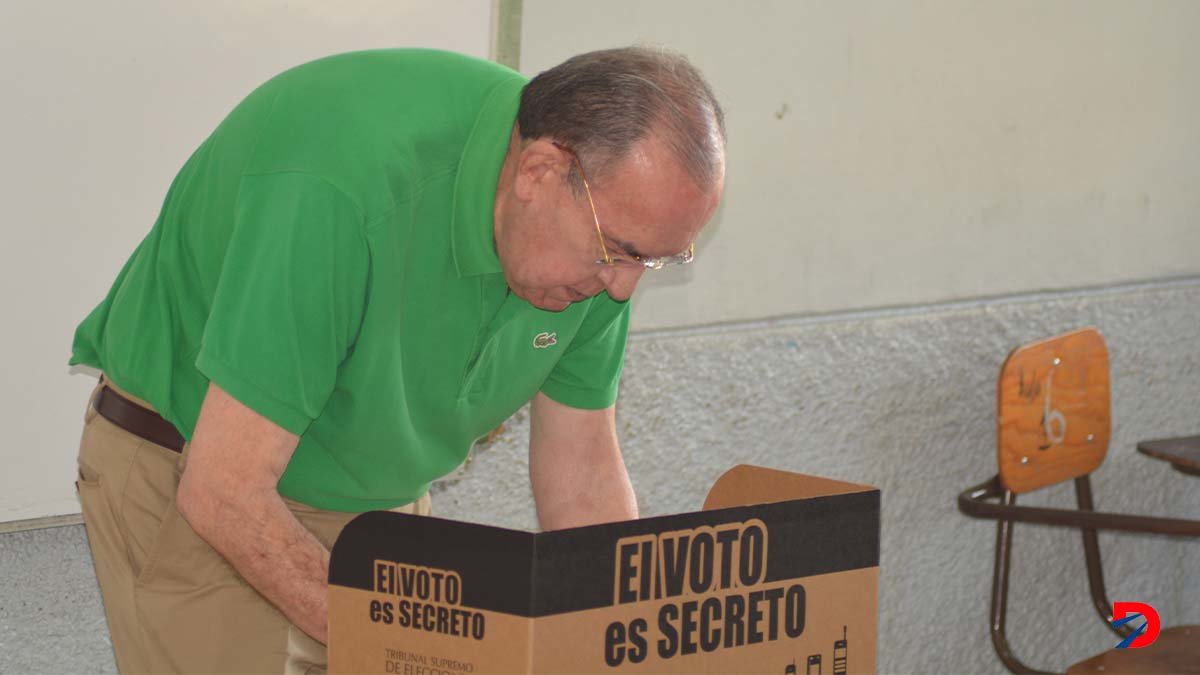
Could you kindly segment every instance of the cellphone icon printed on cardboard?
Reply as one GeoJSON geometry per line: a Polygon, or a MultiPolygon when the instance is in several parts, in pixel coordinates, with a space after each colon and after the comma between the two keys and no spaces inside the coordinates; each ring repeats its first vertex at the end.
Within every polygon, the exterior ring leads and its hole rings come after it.
{"type": "Polygon", "coordinates": [[[834,642],[833,675],[846,675],[847,671],[847,657],[848,651],[847,630],[847,626],[843,625],[843,638],[834,642]]]}
{"type": "MultiPolygon", "coordinates": [[[[846,675],[848,671],[848,637],[847,633],[848,627],[843,625],[843,639],[835,640],[833,648],[833,675],[846,675]]],[[[806,675],[822,675],[822,657],[820,653],[809,655],[806,662],[806,675]]],[[[794,659],[791,664],[787,665],[784,670],[784,675],[797,675],[797,668],[794,659]]]]}

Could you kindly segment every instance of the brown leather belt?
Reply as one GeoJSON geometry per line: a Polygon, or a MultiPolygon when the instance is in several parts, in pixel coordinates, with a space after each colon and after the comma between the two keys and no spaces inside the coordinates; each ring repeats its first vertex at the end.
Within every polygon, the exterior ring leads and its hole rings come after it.
{"type": "Polygon", "coordinates": [[[143,439],[180,453],[186,441],[172,424],[153,411],[147,409],[123,397],[105,385],[97,395],[93,404],[98,414],[122,429],[143,439]]]}

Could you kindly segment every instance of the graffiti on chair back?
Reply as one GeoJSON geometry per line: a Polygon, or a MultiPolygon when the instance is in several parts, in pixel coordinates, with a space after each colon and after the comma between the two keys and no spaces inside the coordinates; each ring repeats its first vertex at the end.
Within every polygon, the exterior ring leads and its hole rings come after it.
{"type": "Polygon", "coordinates": [[[1028,401],[1036,401],[1041,395],[1043,403],[1043,412],[1041,423],[1045,441],[1037,447],[1040,451],[1047,451],[1053,446],[1063,443],[1066,437],[1067,423],[1065,415],[1059,410],[1054,408],[1052,404],[1052,394],[1053,376],[1060,362],[1055,358],[1055,362],[1044,378],[1039,378],[1036,370],[1027,381],[1024,369],[1019,370],[1019,394],[1028,401]]]}

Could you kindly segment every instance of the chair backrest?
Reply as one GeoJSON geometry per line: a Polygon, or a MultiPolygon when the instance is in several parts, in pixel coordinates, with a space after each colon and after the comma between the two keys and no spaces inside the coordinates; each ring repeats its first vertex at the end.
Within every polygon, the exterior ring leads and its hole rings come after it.
{"type": "Polygon", "coordinates": [[[998,382],[998,467],[1003,486],[1015,493],[1022,493],[1088,474],[1102,464],[1110,440],[1110,395],[1108,355],[1104,340],[1096,328],[1086,328],[1019,347],[1011,352],[1003,365],[998,382]]]}

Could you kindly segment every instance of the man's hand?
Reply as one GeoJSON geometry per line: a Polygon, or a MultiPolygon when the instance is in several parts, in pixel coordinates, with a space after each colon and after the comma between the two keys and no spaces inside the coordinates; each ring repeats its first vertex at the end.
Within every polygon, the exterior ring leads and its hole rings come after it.
{"type": "Polygon", "coordinates": [[[299,439],[229,396],[211,382],[200,413],[177,498],[178,509],[197,533],[232,564],[246,581],[276,606],[296,626],[322,643],[327,641],[327,584],[329,552],[296,520],[277,492],[277,483],[296,448],[299,439]]]}
{"type": "Polygon", "coordinates": [[[619,448],[615,428],[615,408],[585,410],[567,407],[538,392],[532,402],[530,445],[530,475],[540,526],[548,530],[638,518],[637,504],[619,448]]]}

